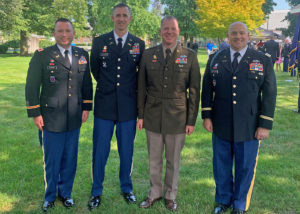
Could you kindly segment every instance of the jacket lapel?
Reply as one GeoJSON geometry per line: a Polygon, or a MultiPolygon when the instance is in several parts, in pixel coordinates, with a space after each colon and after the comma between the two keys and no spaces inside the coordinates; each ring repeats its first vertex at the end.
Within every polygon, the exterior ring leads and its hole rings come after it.
{"type": "Polygon", "coordinates": [[[108,39],[108,41],[103,43],[108,44],[109,50],[110,50],[116,53],[117,54],[119,54],[119,52],[117,48],[117,44],[116,44],[113,31],[112,30],[109,34],[108,39]]]}
{"type": "Polygon", "coordinates": [[[236,70],[234,73],[236,73],[244,70],[244,68],[249,66],[250,58],[250,54],[249,54],[251,50],[248,47],[246,52],[240,61],[236,70]]]}
{"type": "Polygon", "coordinates": [[[57,62],[64,66],[65,68],[69,69],[65,62],[65,60],[64,55],[63,57],[60,51],[57,46],[58,45],[54,45],[53,47],[52,45],[51,51],[49,53],[51,57],[52,58],[57,62]]]}
{"type": "MultiPolygon", "coordinates": [[[[231,62],[230,52],[230,48],[228,48],[223,51],[227,51],[226,52],[222,57],[221,60],[222,64],[224,67],[228,72],[232,72],[233,70],[231,62]]],[[[212,66],[214,66],[213,64],[212,66]]]]}
{"type": "Polygon", "coordinates": [[[78,66],[79,56],[80,58],[78,50],[76,50],[73,46],[72,48],[72,64],[71,69],[74,71],[78,70],[78,66]]]}
{"type": "Polygon", "coordinates": [[[156,48],[155,52],[155,56],[154,54],[153,58],[156,58],[158,62],[162,65],[164,65],[165,62],[164,57],[162,44],[161,44],[156,48]]]}

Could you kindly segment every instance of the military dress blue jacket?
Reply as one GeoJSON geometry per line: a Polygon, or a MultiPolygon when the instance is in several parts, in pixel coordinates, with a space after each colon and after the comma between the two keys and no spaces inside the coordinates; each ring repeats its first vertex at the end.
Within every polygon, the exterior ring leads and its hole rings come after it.
{"type": "Polygon", "coordinates": [[[99,118],[108,120],[123,121],[134,120],[137,116],[137,74],[139,67],[141,56],[145,48],[145,43],[140,39],[128,33],[127,39],[121,51],[117,47],[115,40],[113,31],[95,38],[93,41],[91,53],[91,71],[97,83],[95,97],[94,115],[99,118]]]}
{"type": "Polygon", "coordinates": [[[277,89],[276,88],[276,81],[272,63],[270,58],[263,53],[248,48],[245,54],[239,63],[237,70],[233,72],[230,55],[230,49],[228,48],[218,52],[210,57],[207,64],[203,80],[202,97],[201,96],[202,106],[202,119],[209,118],[213,121],[213,133],[221,139],[233,142],[249,141],[254,139],[255,132],[258,127],[272,129],[276,98],[277,89]]]}

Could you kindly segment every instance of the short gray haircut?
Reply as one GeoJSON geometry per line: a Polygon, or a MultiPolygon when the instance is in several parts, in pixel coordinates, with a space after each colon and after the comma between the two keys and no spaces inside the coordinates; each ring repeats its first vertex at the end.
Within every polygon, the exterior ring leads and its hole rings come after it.
{"type": "Polygon", "coordinates": [[[178,21],[177,20],[174,16],[168,15],[164,17],[161,19],[161,27],[160,25],[161,29],[163,25],[166,20],[176,20],[178,24],[178,21]]]}
{"type": "Polygon", "coordinates": [[[246,31],[248,32],[248,29],[246,24],[242,22],[238,21],[236,22],[234,22],[229,26],[228,33],[229,31],[234,25],[239,24],[243,25],[246,31]]]}

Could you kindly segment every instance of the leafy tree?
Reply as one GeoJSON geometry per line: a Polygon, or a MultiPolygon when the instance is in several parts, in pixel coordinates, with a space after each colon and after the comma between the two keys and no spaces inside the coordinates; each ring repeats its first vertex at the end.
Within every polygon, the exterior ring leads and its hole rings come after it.
{"type": "Polygon", "coordinates": [[[10,32],[14,27],[14,26],[18,25],[19,19],[20,18],[19,14],[21,13],[22,5],[22,0],[1,0],[0,3],[0,30],[6,32],[10,32]]]}
{"type": "Polygon", "coordinates": [[[197,5],[195,0],[162,0],[162,1],[166,6],[164,13],[164,15],[171,15],[175,17],[178,21],[179,26],[180,30],[180,34],[184,36],[185,42],[186,43],[189,38],[193,41],[193,37],[196,37],[200,35],[200,31],[196,24],[196,20],[199,20],[199,14],[195,11],[197,11],[197,5]]]}
{"type": "MultiPolygon", "coordinates": [[[[147,36],[152,37],[158,32],[160,17],[153,12],[148,10],[149,6],[149,0],[128,0],[122,2],[128,4],[131,9],[132,17],[132,21],[129,27],[129,31],[134,34],[138,36],[143,37],[147,36]]],[[[111,31],[113,28],[113,23],[111,20],[112,8],[121,1],[117,0],[89,0],[88,3],[89,19],[88,17],[89,22],[93,29],[92,34],[94,35],[98,34],[102,34],[111,31]]]]}
{"type": "Polygon", "coordinates": [[[265,18],[268,17],[269,14],[274,10],[274,6],[275,6],[278,4],[276,3],[272,0],[266,0],[264,4],[263,2],[262,9],[263,13],[264,11],[265,17],[265,18]]]}
{"type": "Polygon", "coordinates": [[[225,38],[226,34],[231,23],[238,21],[244,22],[247,26],[250,31],[260,26],[264,21],[264,14],[262,10],[262,5],[264,2],[264,0],[250,0],[246,1],[242,0],[234,0],[236,1],[228,0],[196,0],[196,3],[199,9],[198,8],[197,12],[200,18],[196,23],[200,29],[202,36],[209,38],[225,38]]]}
{"type": "Polygon", "coordinates": [[[69,18],[73,22],[76,29],[77,35],[87,35],[88,33],[87,28],[85,28],[87,24],[86,18],[87,14],[87,4],[85,0],[9,0],[11,1],[5,0],[0,2],[1,10],[1,16],[0,20],[3,25],[0,29],[4,31],[8,31],[17,32],[20,34],[20,55],[28,55],[28,39],[30,34],[35,34],[44,35],[48,36],[52,34],[54,22],[57,18],[62,17],[69,18]],[[5,14],[2,18],[2,7],[5,14]]]}
{"type": "MultiPolygon", "coordinates": [[[[295,14],[291,14],[290,11],[285,18],[289,23],[289,25],[287,29],[281,28],[283,29],[279,29],[282,30],[283,35],[292,37],[294,33],[296,25],[297,20],[297,16],[295,14]]],[[[293,7],[297,5],[300,4],[300,0],[286,0],[292,8],[293,7]]]]}

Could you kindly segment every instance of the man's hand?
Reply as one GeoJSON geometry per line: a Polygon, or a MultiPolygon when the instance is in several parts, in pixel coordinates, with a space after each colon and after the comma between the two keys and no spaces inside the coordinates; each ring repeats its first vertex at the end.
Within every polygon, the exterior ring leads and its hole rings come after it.
{"type": "Polygon", "coordinates": [[[258,127],[255,133],[255,138],[258,140],[263,140],[267,138],[268,138],[269,134],[269,130],[265,128],[259,127],[258,127]]]}
{"type": "Polygon", "coordinates": [[[38,128],[40,131],[43,131],[43,128],[44,124],[42,116],[41,115],[33,118],[34,123],[38,128]]]}
{"type": "Polygon", "coordinates": [[[203,125],[205,129],[209,132],[213,132],[213,127],[212,120],[209,118],[205,118],[203,122],[203,125]]]}
{"type": "Polygon", "coordinates": [[[89,111],[85,110],[83,110],[82,115],[82,123],[86,122],[88,118],[89,114],[89,111]]]}
{"type": "Polygon", "coordinates": [[[137,124],[137,129],[140,130],[143,128],[143,119],[138,119],[137,124]]]}
{"type": "Polygon", "coordinates": [[[186,125],[186,133],[187,135],[191,135],[194,131],[194,126],[188,125],[186,125]]]}

